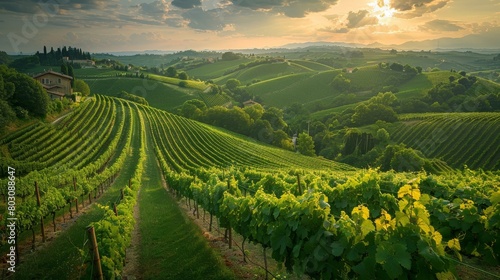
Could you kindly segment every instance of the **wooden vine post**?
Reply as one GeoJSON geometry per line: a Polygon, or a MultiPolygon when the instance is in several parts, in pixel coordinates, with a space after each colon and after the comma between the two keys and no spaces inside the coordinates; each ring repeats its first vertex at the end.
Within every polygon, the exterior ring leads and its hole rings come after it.
{"type": "Polygon", "coordinates": [[[103,280],[103,275],[100,258],[98,248],[98,246],[95,234],[94,227],[90,225],[87,229],[88,237],[91,241],[90,246],[90,250],[93,257],[93,264],[96,269],[95,268],[94,277],[92,278],[96,279],[103,280]]]}
{"type": "MultiPolygon", "coordinates": [[[[75,201],[76,213],[79,213],[78,201],[78,197],[76,195],[75,201]]],[[[73,184],[75,193],[77,190],[76,183],[76,179],[77,178],[73,177],[73,184]]]]}
{"type": "Polygon", "coordinates": [[[228,239],[229,245],[229,249],[232,249],[232,229],[230,225],[229,224],[228,231],[228,235],[229,235],[228,239]]]}
{"type": "MultiPolygon", "coordinates": [[[[35,180],[35,189],[37,201],[38,208],[39,207],[41,206],[41,202],[39,188],[37,183],[35,180]]],[[[43,217],[40,218],[41,230],[42,238],[42,242],[45,243],[45,239],[44,222],[43,217]]]]}
{"type": "Polygon", "coordinates": [[[298,188],[299,195],[303,194],[302,193],[301,183],[300,178],[300,174],[297,174],[297,178],[298,188]]]}

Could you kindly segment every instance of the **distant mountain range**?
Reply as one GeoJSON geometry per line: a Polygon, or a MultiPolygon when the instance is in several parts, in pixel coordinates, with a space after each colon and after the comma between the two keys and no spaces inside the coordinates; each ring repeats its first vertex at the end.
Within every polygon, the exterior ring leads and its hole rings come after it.
{"type": "Polygon", "coordinates": [[[500,52],[500,28],[492,28],[491,30],[478,34],[473,34],[458,38],[443,38],[420,41],[409,41],[402,44],[394,45],[396,44],[389,45],[377,42],[365,45],[360,44],[337,42],[316,42],[294,43],[284,45],[283,48],[301,48],[325,46],[334,46],[358,48],[377,48],[386,49],[409,50],[440,50],[444,51],[453,50],[483,52],[493,53],[500,52]]]}

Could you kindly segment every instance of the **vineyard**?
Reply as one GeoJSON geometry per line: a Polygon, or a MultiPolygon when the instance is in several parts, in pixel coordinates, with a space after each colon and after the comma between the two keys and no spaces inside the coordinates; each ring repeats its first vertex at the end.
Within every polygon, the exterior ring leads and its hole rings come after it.
{"type": "MultiPolygon", "coordinates": [[[[44,223],[44,218],[55,217],[57,211],[67,208],[70,212],[108,191],[107,187],[120,175],[130,178],[128,185],[123,186],[121,198],[116,205],[102,205],[104,217],[88,225],[93,227],[101,256],[102,273],[105,279],[120,278],[135,221],[133,214],[138,194],[143,187],[142,175],[148,167],[144,162],[157,161],[170,191],[194,204],[195,209],[203,208],[210,216],[210,226],[215,219],[230,232],[234,231],[243,237],[243,242],[258,243],[289,270],[318,279],[414,279],[453,279],[456,264],[462,263],[464,257],[476,259],[492,266],[498,265],[500,253],[500,172],[470,170],[437,176],[424,173],[401,173],[358,170],[346,165],[318,158],[307,157],[270,146],[263,145],[242,136],[149,107],[110,97],[98,96],[84,103],[57,124],[35,124],[0,140],[2,155],[2,194],[5,198],[9,193],[8,165],[16,168],[16,215],[18,232],[33,232],[44,223]],[[123,174],[131,149],[139,152],[131,173],[123,174]]],[[[438,135],[427,127],[434,126],[447,136],[448,142],[433,137],[440,146],[434,152],[434,156],[471,157],[470,167],[489,167],[498,169],[498,145],[490,145],[500,134],[494,124],[498,115],[471,114],[469,118],[429,116],[420,120],[409,117],[393,137],[409,141],[425,134],[438,135]],[[457,149],[452,139],[466,133],[475,133],[476,137],[468,137],[472,142],[457,149]],[[480,151],[481,155],[471,154],[471,146],[480,151]],[[472,120],[481,119],[481,128],[472,120]]],[[[8,212],[5,202],[2,206],[7,218],[8,212]]],[[[7,229],[3,226],[2,234],[7,237],[7,229]]]]}
{"type": "Polygon", "coordinates": [[[441,158],[451,166],[457,168],[462,168],[464,164],[473,169],[498,170],[500,167],[500,127],[497,125],[500,120],[500,114],[496,113],[464,113],[432,114],[413,114],[402,116],[402,123],[394,129],[392,137],[396,142],[403,143],[411,147],[422,151],[427,157],[434,158],[441,158]]]}

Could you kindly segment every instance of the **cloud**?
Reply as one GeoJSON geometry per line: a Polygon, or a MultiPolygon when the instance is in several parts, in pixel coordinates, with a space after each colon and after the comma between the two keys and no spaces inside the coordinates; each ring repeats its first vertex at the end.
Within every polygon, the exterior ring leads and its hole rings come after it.
{"type": "Polygon", "coordinates": [[[155,19],[160,20],[165,20],[170,9],[169,4],[170,3],[164,0],[159,0],[161,1],[155,1],[151,3],[141,3],[134,7],[138,9],[137,13],[138,12],[140,14],[155,18],[155,19]]]}
{"type": "Polygon", "coordinates": [[[436,19],[419,26],[420,29],[426,31],[442,31],[449,32],[458,31],[464,29],[464,28],[450,21],[446,20],[442,20],[436,19]]]}
{"type": "Polygon", "coordinates": [[[51,11],[49,12],[58,11],[61,9],[67,10],[68,9],[95,10],[101,10],[109,8],[115,8],[119,7],[120,0],[67,0],[51,1],[29,0],[18,0],[14,1],[10,0],[0,0],[0,10],[4,10],[18,13],[22,13],[33,14],[42,11],[51,11]]]}
{"type": "MultiPolygon", "coordinates": [[[[119,7],[119,4],[120,0],[60,0],[55,2],[61,3],[58,5],[62,8],[67,8],[69,7],[74,9],[91,10],[103,10],[109,8],[115,8],[119,7]]],[[[37,3],[43,3],[43,1],[37,1],[37,3]]],[[[51,0],[46,2],[51,3],[51,0]]]]}
{"type": "Polygon", "coordinates": [[[348,33],[350,30],[348,28],[344,27],[337,28],[327,27],[329,28],[323,28],[318,30],[320,31],[334,33],[348,33]]]}
{"type": "Polygon", "coordinates": [[[391,8],[394,8],[397,12],[395,15],[400,18],[407,18],[405,19],[411,18],[420,17],[426,14],[431,13],[446,6],[451,0],[393,0],[391,3],[391,8]]]}
{"type": "Polygon", "coordinates": [[[28,13],[32,14],[40,11],[40,6],[36,5],[36,1],[24,0],[13,1],[11,0],[0,0],[0,10],[3,10],[18,13],[28,13]]]}
{"type": "Polygon", "coordinates": [[[415,8],[423,6],[433,2],[435,0],[393,0],[391,3],[391,7],[399,11],[407,11],[415,9],[415,8]]]}
{"type": "Polygon", "coordinates": [[[337,4],[338,0],[228,0],[235,6],[249,8],[253,10],[282,14],[286,15],[288,17],[297,18],[305,17],[308,13],[325,11],[331,6],[337,4]]]}
{"type": "Polygon", "coordinates": [[[255,10],[263,10],[261,9],[267,10],[276,7],[282,6],[286,0],[230,0],[234,5],[238,6],[245,7],[255,10]]]}
{"type": "Polygon", "coordinates": [[[200,8],[193,8],[188,10],[182,14],[183,18],[188,21],[188,26],[194,29],[201,30],[222,30],[228,23],[224,21],[226,11],[219,9],[215,9],[207,11],[204,11],[200,8]]]}
{"type": "Polygon", "coordinates": [[[166,40],[166,39],[161,33],[157,32],[145,32],[141,33],[133,33],[129,36],[129,40],[132,42],[160,42],[166,40]]]}
{"type": "Polygon", "coordinates": [[[76,33],[72,32],[68,32],[63,36],[66,40],[75,42],[76,41],[80,38],[79,37],[76,33]]]}
{"type": "Polygon", "coordinates": [[[378,19],[374,16],[370,16],[368,11],[366,10],[361,10],[357,12],[352,12],[351,10],[348,14],[347,18],[346,27],[351,29],[353,28],[357,28],[368,25],[373,25],[378,23],[378,19]]]}
{"type": "Polygon", "coordinates": [[[173,0],[171,4],[175,6],[184,9],[190,9],[192,8],[201,6],[201,0],[173,0]]]}

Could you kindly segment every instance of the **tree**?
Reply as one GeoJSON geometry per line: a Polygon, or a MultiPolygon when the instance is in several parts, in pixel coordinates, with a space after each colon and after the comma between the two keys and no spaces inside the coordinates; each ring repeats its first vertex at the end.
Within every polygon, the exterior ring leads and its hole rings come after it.
{"type": "Polygon", "coordinates": [[[452,75],[453,76],[449,76],[449,82],[451,83],[455,81],[456,79],[456,77],[452,75]]]}
{"type": "Polygon", "coordinates": [[[177,70],[173,67],[171,66],[167,68],[166,71],[166,75],[169,77],[176,77],[177,75],[177,70]]]}
{"type": "Polygon", "coordinates": [[[75,85],[74,87],[76,92],[79,92],[83,95],[81,96],[86,96],[90,95],[90,89],[88,85],[85,81],[78,79],[75,81],[75,85]]]}
{"type": "Polygon", "coordinates": [[[43,88],[41,84],[32,78],[24,74],[17,73],[15,75],[8,77],[8,81],[13,83],[15,90],[11,100],[12,107],[18,106],[25,109],[29,111],[33,116],[43,118],[47,115],[49,102],[50,102],[49,97],[45,90],[43,88]]]}
{"type": "Polygon", "coordinates": [[[384,143],[387,143],[389,141],[390,137],[390,136],[386,129],[382,128],[381,128],[377,130],[376,137],[378,140],[384,143]]]}
{"type": "Polygon", "coordinates": [[[263,115],[265,110],[264,109],[261,104],[254,104],[254,105],[247,107],[246,106],[243,110],[249,115],[252,120],[256,121],[260,119],[263,115]]]}
{"type": "Polygon", "coordinates": [[[282,130],[278,130],[273,132],[273,140],[271,144],[278,147],[288,150],[293,150],[293,144],[289,136],[282,130]]]}
{"type": "Polygon", "coordinates": [[[258,119],[260,120],[255,121],[251,128],[250,132],[250,136],[262,142],[268,143],[272,143],[273,139],[273,130],[271,124],[266,120],[258,119]]]}
{"type": "Polygon", "coordinates": [[[6,101],[2,100],[0,100],[0,133],[4,133],[5,128],[9,123],[10,121],[14,120],[15,116],[16,116],[14,112],[10,106],[6,101]]]}
{"type": "Polygon", "coordinates": [[[406,64],[405,66],[404,64],[403,70],[407,75],[411,76],[415,76],[418,72],[418,70],[417,69],[413,67],[408,64],[406,64]]]}
{"type": "Polygon", "coordinates": [[[182,116],[193,119],[199,119],[207,107],[205,103],[202,101],[198,99],[192,99],[184,102],[181,108],[181,112],[182,116]]]}
{"type": "Polygon", "coordinates": [[[60,70],[62,74],[68,75],[68,71],[69,71],[67,66],[66,63],[62,63],[61,66],[61,70],[60,70]]]}
{"type": "Polygon", "coordinates": [[[351,81],[343,76],[342,74],[338,74],[332,81],[331,86],[339,92],[346,92],[350,87],[351,81]]]}
{"type": "Polygon", "coordinates": [[[375,96],[369,99],[368,102],[368,103],[372,103],[381,104],[387,106],[391,106],[396,100],[397,102],[397,98],[395,94],[391,92],[387,92],[383,93],[380,92],[375,96]]]}
{"type": "Polygon", "coordinates": [[[282,110],[278,108],[274,107],[269,107],[264,113],[261,118],[269,121],[275,131],[276,130],[282,129],[286,126],[286,122],[282,119],[284,115],[282,110]]]}
{"type": "Polygon", "coordinates": [[[226,86],[227,88],[232,91],[234,90],[241,85],[241,82],[238,80],[233,78],[228,80],[227,79],[226,86]]]}
{"type": "Polygon", "coordinates": [[[8,64],[11,60],[7,53],[4,51],[0,51],[0,64],[8,64]]]}
{"type": "Polygon", "coordinates": [[[74,87],[75,78],[73,66],[70,63],[68,66],[68,71],[67,75],[72,77],[73,79],[71,81],[71,86],[74,87]]]}
{"type": "Polygon", "coordinates": [[[20,71],[32,68],[40,65],[40,61],[38,57],[39,56],[32,55],[34,56],[23,57],[10,62],[9,67],[15,68],[15,69],[20,71]]]}
{"type": "Polygon", "coordinates": [[[393,63],[390,65],[390,69],[394,71],[403,72],[404,68],[405,67],[401,64],[397,63],[393,63]]]}
{"type": "Polygon", "coordinates": [[[424,167],[425,163],[425,159],[416,153],[416,151],[410,148],[403,148],[402,150],[396,151],[390,163],[392,169],[398,172],[419,171],[424,167]]]}
{"type": "Polygon", "coordinates": [[[188,78],[189,78],[187,73],[186,72],[182,72],[180,73],[179,73],[178,77],[180,78],[178,79],[184,80],[188,80],[188,78]]]}
{"type": "Polygon", "coordinates": [[[240,56],[239,55],[232,52],[226,52],[222,54],[222,60],[235,60],[240,58],[240,56]]]}
{"type": "Polygon", "coordinates": [[[375,123],[378,120],[389,122],[393,122],[397,121],[397,115],[391,107],[384,105],[376,103],[372,103],[367,105],[365,104],[361,104],[356,107],[354,115],[352,117],[352,122],[356,125],[361,126],[375,123]]]}
{"type": "Polygon", "coordinates": [[[300,133],[298,137],[297,144],[297,148],[300,153],[307,156],[313,156],[315,155],[314,142],[311,136],[306,133],[300,133]]]}

